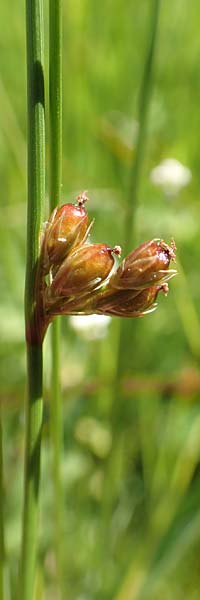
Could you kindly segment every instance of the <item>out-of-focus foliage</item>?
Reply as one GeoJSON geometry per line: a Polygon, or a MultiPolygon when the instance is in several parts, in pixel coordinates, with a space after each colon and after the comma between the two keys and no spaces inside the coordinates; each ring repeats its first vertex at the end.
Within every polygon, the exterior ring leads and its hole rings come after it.
{"type": "MultiPolygon", "coordinates": [[[[73,330],[66,317],[62,324],[62,376],[64,419],[64,453],[62,466],[65,494],[65,512],[63,522],[63,538],[65,549],[66,598],[70,600],[181,600],[186,597],[197,600],[200,586],[199,564],[200,536],[200,379],[199,370],[200,344],[199,221],[200,125],[199,28],[200,8],[198,0],[190,3],[174,0],[173,4],[164,0],[162,4],[154,74],[154,81],[136,222],[138,243],[154,237],[175,238],[178,249],[178,276],[170,285],[169,298],[159,298],[158,312],[130,323],[130,345],[124,349],[124,370],[121,393],[124,397],[123,415],[116,421],[112,407],[119,320],[114,318],[104,339],[86,339],[73,330]],[[149,174],[166,158],[174,158],[190,169],[193,178],[188,185],[168,194],[165,187],[154,185],[149,174]],[[113,436],[117,441],[114,459],[110,465],[109,454],[113,436]]],[[[142,0],[126,3],[122,0],[94,2],[89,0],[63,2],[63,78],[64,94],[63,117],[63,201],[73,201],[78,192],[87,189],[91,200],[87,207],[91,217],[95,216],[95,234],[91,234],[92,241],[123,245],[125,205],[138,128],[137,117],[137,102],[142,73],[149,19],[149,2],[142,0]]],[[[0,312],[0,397],[3,405],[4,435],[7,552],[14,574],[19,550],[24,416],[23,401],[25,390],[25,357],[23,311],[26,213],[26,87],[24,2],[12,3],[0,2],[0,92],[1,104],[0,127],[0,229],[1,251],[0,271],[1,283],[0,312]]],[[[56,598],[55,575],[55,558],[53,552],[51,462],[49,446],[49,412],[48,395],[50,356],[48,337],[45,343],[45,403],[42,477],[40,563],[38,574],[38,586],[46,590],[45,598],[56,598]]]]}

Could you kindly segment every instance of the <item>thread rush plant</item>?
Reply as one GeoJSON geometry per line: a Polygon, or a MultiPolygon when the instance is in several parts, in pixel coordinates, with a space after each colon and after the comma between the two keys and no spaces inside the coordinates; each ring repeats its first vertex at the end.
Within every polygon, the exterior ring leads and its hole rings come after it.
{"type": "MultiPolygon", "coordinates": [[[[50,71],[49,79],[50,125],[50,156],[49,171],[51,215],[44,226],[45,164],[44,86],[43,65],[43,0],[26,1],[27,59],[28,137],[28,206],[27,229],[27,253],[25,299],[26,340],[27,344],[27,386],[25,436],[25,462],[22,540],[19,581],[19,599],[31,600],[33,596],[35,567],[37,554],[38,507],[40,476],[40,458],[43,402],[42,397],[42,345],[47,328],[53,321],[52,346],[53,369],[52,374],[51,431],[54,457],[53,464],[55,501],[57,570],[60,591],[63,585],[62,568],[61,530],[62,520],[62,491],[60,466],[62,443],[62,418],[60,396],[59,365],[59,328],[54,318],[61,315],[86,314],[101,314],[128,317],[140,317],[157,308],[156,299],[160,291],[168,292],[168,280],[175,275],[175,269],[170,269],[170,262],[175,260],[175,246],[173,241],[170,246],[160,239],[145,242],[131,252],[119,263],[121,248],[117,245],[113,248],[104,243],[89,243],[89,236],[93,221],[90,225],[84,203],[88,200],[85,191],[78,196],[76,204],[65,204],[60,207],[61,177],[62,131],[61,30],[61,2],[50,1],[49,59],[50,71]]],[[[147,108],[147,96],[142,105],[147,108]]],[[[143,85],[145,95],[149,86],[143,85]]],[[[137,170],[142,160],[138,158],[137,170]]],[[[154,53],[151,45],[151,60],[154,53]]],[[[135,179],[138,185],[138,175],[135,179]]]]}

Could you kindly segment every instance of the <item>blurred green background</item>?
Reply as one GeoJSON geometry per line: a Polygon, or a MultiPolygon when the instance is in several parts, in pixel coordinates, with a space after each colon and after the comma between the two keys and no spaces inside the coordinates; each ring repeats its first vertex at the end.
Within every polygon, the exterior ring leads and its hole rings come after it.
{"type": "MultiPolygon", "coordinates": [[[[162,0],[146,141],[141,174],[134,244],[156,237],[175,239],[178,250],[178,277],[171,282],[168,298],[160,297],[158,311],[142,319],[128,321],[129,338],[124,348],[120,385],[116,388],[116,372],[120,319],[112,319],[102,340],[93,338],[74,329],[67,316],[62,322],[62,376],[64,435],[62,466],[64,502],[63,537],[65,599],[73,600],[178,600],[183,598],[198,599],[200,587],[200,384],[199,232],[200,112],[199,30],[200,8],[198,0],[189,3],[177,0],[172,3],[162,0]],[[157,186],[152,180],[151,170],[168,158],[177,160],[191,171],[186,186],[180,176],[177,181],[172,164],[168,181],[157,186]]],[[[87,208],[95,223],[91,236],[91,240],[123,245],[126,202],[138,131],[138,101],[149,29],[151,3],[147,0],[123,1],[69,0],[63,3],[63,202],[74,201],[78,192],[86,189],[90,198],[87,208]]],[[[7,1],[0,4],[0,144],[1,210],[0,229],[1,251],[0,271],[1,283],[0,310],[0,397],[3,409],[6,517],[6,549],[14,578],[19,554],[23,462],[24,400],[26,380],[23,309],[26,221],[26,102],[25,25],[24,2],[20,0],[11,7],[7,1]]],[[[45,405],[42,462],[41,531],[37,580],[37,598],[59,599],[56,583],[52,501],[51,452],[49,438],[50,351],[48,334],[45,342],[44,373],[45,405]]],[[[48,214],[48,171],[47,167],[46,218],[48,214]]],[[[47,101],[47,156],[48,160],[48,105],[47,101]]],[[[46,37],[48,32],[48,21],[45,17],[46,37]]],[[[48,72],[47,54],[45,67],[48,72]]]]}

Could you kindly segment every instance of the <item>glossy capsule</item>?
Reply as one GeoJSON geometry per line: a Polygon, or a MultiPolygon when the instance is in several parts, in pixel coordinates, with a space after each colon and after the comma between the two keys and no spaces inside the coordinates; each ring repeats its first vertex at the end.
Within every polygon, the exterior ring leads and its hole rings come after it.
{"type": "Polygon", "coordinates": [[[158,286],[154,286],[140,290],[127,290],[117,291],[110,296],[103,296],[97,300],[96,307],[96,311],[100,314],[104,314],[112,316],[131,317],[138,317],[150,312],[154,311],[157,305],[155,304],[158,293],[162,290],[167,296],[168,288],[167,284],[158,286]]]}
{"type": "Polygon", "coordinates": [[[96,244],[86,245],[85,245],[78,248],[65,259],[52,282],[51,287],[51,294],[55,297],[67,297],[75,295],[84,294],[97,288],[103,284],[110,274],[114,265],[114,257],[113,255],[118,253],[118,247],[113,249],[104,244],[96,244]]]}
{"type": "Polygon", "coordinates": [[[51,215],[46,228],[44,246],[45,244],[45,255],[44,259],[45,265],[45,269],[48,273],[49,268],[55,266],[59,266],[69,253],[79,245],[83,243],[87,236],[89,222],[88,215],[83,205],[64,204],[63,206],[55,209],[51,215]]]}
{"type": "Polygon", "coordinates": [[[173,241],[170,246],[161,240],[152,240],[142,244],[128,255],[123,261],[113,276],[109,285],[115,289],[141,289],[150,286],[154,284],[163,283],[171,278],[176,273],[176,269],[169,269],[170,261],[175,259],[175,246],[173,241]]]}

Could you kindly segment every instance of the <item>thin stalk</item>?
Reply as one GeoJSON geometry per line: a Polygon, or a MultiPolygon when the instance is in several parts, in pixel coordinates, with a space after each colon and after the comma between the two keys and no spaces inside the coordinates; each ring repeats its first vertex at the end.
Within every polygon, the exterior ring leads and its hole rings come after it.
{"type": "MultiPolygon", "coordinates": [[[[144,158],[145,144],[147,132],[147,125],[148,111],[150,103],[150,96],[152,84],[153,65],[155,54],[155,48],[158,29],[158,21],[160,5],[160,0],[152,0],[151,7],[150,22],[150,26],[146,53],[144,61],[144,67],[139,96],[138,114],[139,126],[139,130],[135,156],[130,177],[129,195],[126,214],[124,244],[124,250],[125,256],[132,248],[135,235],[136,208],[137,210],[139,188],[142,169],[144,158]]],[[[132,329],[130,321],[122,320],[121,318],[120,324],[119,341],[117,361],[116,375],[114,388],[115,398],[113,406],[113,417],[116,424],[121,415],[122,403],[120,397],[120,381],[124,371],[126,370],[126,361],[131,350],[130,346],[132,341],[132,329]]]]}
{"type": "MultiPolygon", "coordinates": [[[[60,205],[61,195],[62,157],[62,0],[49,0],[49,123],[50,141],[49,148],[50,164],[49,175],[50,197],[50,207],[52,211],[56,205],[60,205]]],[[[60,380],[60,319],[58,318],[52,323],[51,330],[52,336],[51,340],[52,344],[51,398],[51,433],[53,456],[54,509],[55,521],[55,550],[57,565],[57,576],[61,595],[64,595],[63,588],[63,554],[62,550],[63,546],[62,542],[63,538],[62,527],[63,499],[61,473],[62,441],[63,434],[62,425],[62,410],[60,380]]]]}
{"type": "Polygon", "coordinates": [[[138,204],[139,187],[144,159],[144,155],[147,130],[148,110],[149,110],[153,76],[153,69],[158,29],[158,24],[161,0],[152,0],[151,5],[149,23],[149,30],[147,38],[147,42],[146,53],[144,59],[144,66],[140,89],[139,91],[138,108],[138,115],[139,129],[137,143],[134,155],[130,177],[128,200],[126,210],[126,216],[124,234],[124,243],[123,250],[125,255],[132,250],[132,246],[135,236],[134,232],[136,219],[136,212],[138,204]]]}
{"type": "MultiPolygon", "coordinates": [[[[5,554],[4,531],[4,497],[3,474],[3,447],[2,424],[2,417],[0,413],[0,600],[3,600],[4,596],[4,570],[5,554]]],[[[1,412],[1,406],[0,409],[1,412]]]]}
{"type": "MultiPolygon", "coordinates": [[[[123,250],[125,255],[132,250],[135,226],[136,212],[141,174],[144,158],[145,145],[147,130],[147,123],[152,83],[153,66],[155,55],[155,50],[158,28],[158,20],[161,0],[152,0],[151,7],[150,21],[146,53],[144,60],[144,67],[139,96],[138,111],[139,129],[136,149],[130,175],[130,179],[128,199],[126,209],[126,213],[123,250]]],[[[119,470],[121,450],[125,442],[123,428],[124,402],[122,392],[120,385],[123,374],[127,369],[127,364],[134,359],[132,351],[133,342],[132,337],[132,324],[129,319],[121,319],[119,327],[119,339],[116,363],[116,369],[115,380],[113,386],[113,397],[111,413],[113,433],[113,444],[106,477],[105,494],[105,503],[109,514],[113,499],[120,481],[123,464],[119,470]]]]}
{"type": "Polygon", "coordinates": [[[43,5],[42,0],[26,0],[27,79],[28,139],[28,200],[27,223],[27,250],[25,296],[25,312],[27,347],[27,387],[25,425],[25,457],[22,541],[19,580],[19,600],[32,600],[33,596],[37,550],[38,524],[38,508],[40,477],[40,456],[43,404],[42,397],[42,344],[39,329],[36,298],[38,261],[40,252],[40,233],[42,228],[45,191],[45,135],[44,112],[44,86],[43,63],[43,5]]]}
{"type": "Polygon", "coordinates": [[[38,506],[40,475],[40,456],[41,440],[42,418],[42,347],[38,345],[31,345],[27,344],[28,385],[26,411],[26,429],[25,434],[26,438],[25,459],[24,503],[23,510],[23,523],[22,544],[19,587],[20,589],[19,600],[31,600],[33,597],[37,548],[38,512],[38,506]]]}
{"type": "Polygon", "coordinates": [[[52,356],[51,389],[51,435],[53,459],[52,468],[54,492],[54,532],[55,554],[57,569],[57,579],[61,597],[64,596],[63,561],[63,495],[61,471],[62,447],[63,431],[62,422],[63,424],[62,415],[61,395],[60,382],[60,319],[58,316],[51,326],[52,356]]]}
{"type": "Polygon", "coordinates": [[[51,210],[60,203],[61,195],[62,160],[62,0],[49,0],[49,88],[50,138],[49,152],[50,156],[50,175],[49,179],[50,193],[50,204],[51,210]]]}

